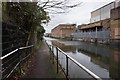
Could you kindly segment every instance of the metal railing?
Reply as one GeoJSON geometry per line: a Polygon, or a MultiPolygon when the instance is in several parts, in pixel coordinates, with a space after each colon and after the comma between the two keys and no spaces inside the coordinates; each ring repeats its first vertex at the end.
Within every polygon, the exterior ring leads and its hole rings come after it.
{"type": "Polygon", "coordinates": [[[21,63],[30,56],[32,52],[32,48],[35,46],[31,45],[30,46],[22,47],[19,48],[14,50],[11,52],[1,57],[0,58],[2,61],[2,65],[1,63],[2,69],[1,71],[2,75],[2,79],[9,78],[13,78],[11,77],[15,75],[14,72],[17,68],[18,69],[20,74],[21,74],[21,63]]]}
{"type": "MultiPolygon", "coordinates": [[[[59,48],[55,46],[51,45],[48,44],[50,51],[52,54],[51,53],[51,58],[53,61],[54,64],[54,59],[56,59],[57,67],[57,74],[59,71],[59,65],[60,67],[64,73],[67,79],[68,79],[72,78],[70,76],[70,68],[69,70],[70,65],[70,61],[74,63],[74,65],[76,65],[79,69],[80,67],[83,71],[87,72],[85,73],[91,76],[91,78],[98,80],[102,80],[102,79],[91,71],[81,64],[67,54],[59,48]],[[63,56],[61,56],[65,58],[62,60],[61,61],[62,57],[60,60],[61,53],[63,56]],[[61,62],[62,61],[66,64],[62,64],[61,62]]],[[[78,78],[77,76],[76,78],[78,78]]]]}
{"type": "Polygon", "coordinates": [[[106,31],[97,31],[97,34],[94,30],[94,32],[79,32],[73,33],[73,37],[76,38],[93,38],[106,39],[110,39],[110,31],[108,30],[106,31]]]}

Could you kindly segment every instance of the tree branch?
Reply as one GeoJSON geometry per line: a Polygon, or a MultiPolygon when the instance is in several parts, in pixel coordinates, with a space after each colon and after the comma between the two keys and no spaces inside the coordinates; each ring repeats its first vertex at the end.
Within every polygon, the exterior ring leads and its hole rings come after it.
{"type": "Polygon", "coordinates": [[[70,1],[68,0],[57,1],[57,0],[47,0],[47,1],[43,1],[43,2],[42,1],[38,2],[39,4],[38,4],[42,8],[50,13],[55,13],[56,14],[58,12],[58,13],[65,13],[67,9],[71,9],[75,7],[78,7],[79,5],[81,5],[81,2],[78,3],[76,3],[72,5],[72,4],[69,4],[70,1]],[[53,10],[53,9],[55,9],[53,10]],[[69,5],[68,4],[69,4],[69,5]],[[53,11],[53,12],[52,12],[53,11]]]}

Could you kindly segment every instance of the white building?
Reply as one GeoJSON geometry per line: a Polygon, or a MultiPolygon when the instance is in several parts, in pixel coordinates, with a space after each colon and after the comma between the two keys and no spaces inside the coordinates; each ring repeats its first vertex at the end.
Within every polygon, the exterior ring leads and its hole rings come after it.
{"type": "Polygon", "coordinates": [[[91,23],[99,21],[110,18],[110,13],[111,9],[115,8],[115,2],[112,2],[108,4],[92,12],[91,13],[91,17],[90,21],[91,23]]]}

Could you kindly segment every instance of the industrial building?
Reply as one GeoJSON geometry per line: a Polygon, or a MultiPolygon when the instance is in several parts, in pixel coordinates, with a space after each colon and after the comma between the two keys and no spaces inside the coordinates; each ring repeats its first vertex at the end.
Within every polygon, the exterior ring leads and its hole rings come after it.
{"type": "Polygon", "coordinates": [[[113,43],[119,45],[120,45],[120,1],[119,3],[119,7],[115,8],[111,10],[111,26],[110,24],[111,30],[111,38],[113,43]]]}
{"type": "Polygon", "coordinates": [[[57,38],[61,38],[70,37],[70,34],[74,32],[75,32],[76,28],[76,24],[60,24],[57,26],[53,29],[52,28],[51,35],[51,36],[57,38]]]}
{"type": "Polygon", "coordinates": [[[102,43],[106,43],[108,44],[116,41],[116,39],[118,43],[120,39],[120,0],[116,0],[116,1],[110,3],[92,12],[91,13],[91,17],[90,22],[89,24],[79,25],[78,28],[77,32],[73,33],[72,34],[74,39],[77,39],[86,41],[97,42],[102,43]]]}
{"type": "Polygon", "coordinates": [[[120,0],[116,0],[116,1],[110,3],[96,10],[91,12],[91,17],[90,22],[89,24],[85,24],[77,26],[77,30],[76,28],[76,24],[61,24],[56,27],[53,30],[52,28],[51,35],[52,37],[59,38],[71,37],[72,39],[79,40],[94,42],[103,43],[109,44],[114,43],[118,44],[120,41],[120,0]]]}

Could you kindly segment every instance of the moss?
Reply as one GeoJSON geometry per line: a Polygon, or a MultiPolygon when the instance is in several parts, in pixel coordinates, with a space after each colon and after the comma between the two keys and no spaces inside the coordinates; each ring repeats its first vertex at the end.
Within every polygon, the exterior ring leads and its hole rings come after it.
{"type": "Polygon", "coordinates": [[[37,41],[35,45],[35,49],[39,49],[41,47],[42,41],[37,41]]]}

